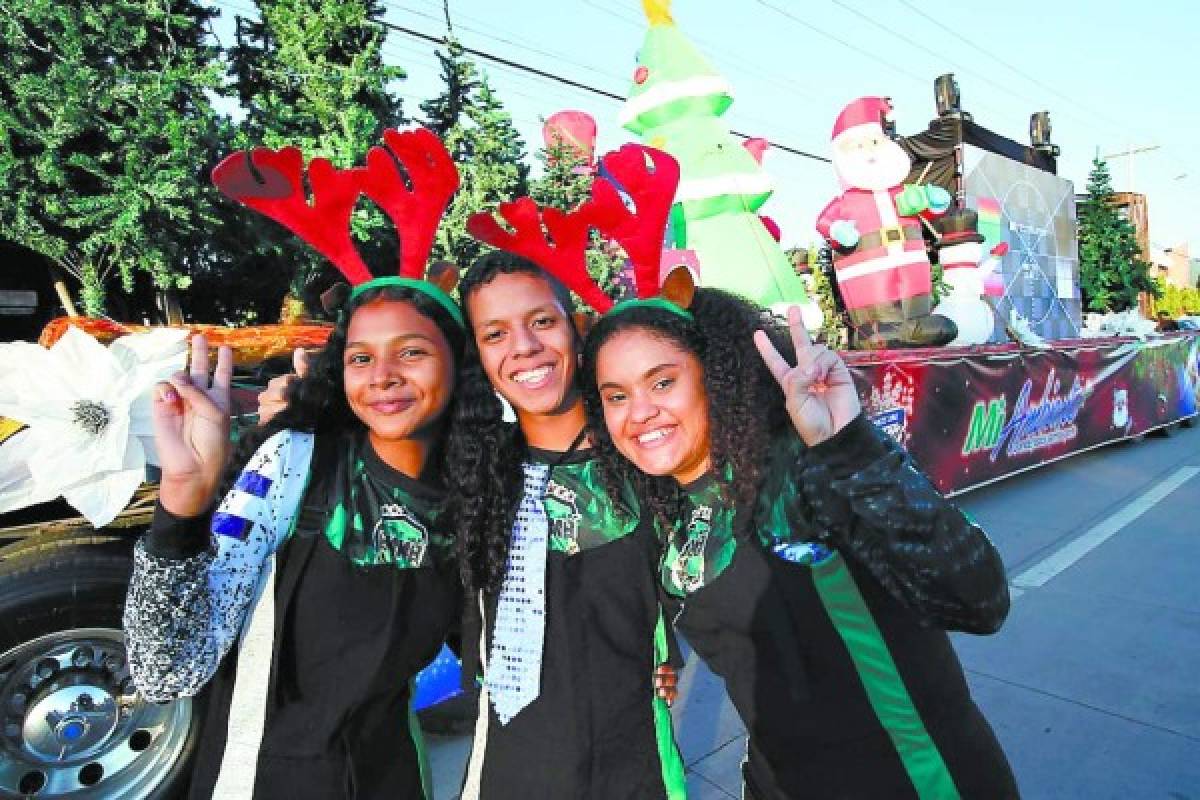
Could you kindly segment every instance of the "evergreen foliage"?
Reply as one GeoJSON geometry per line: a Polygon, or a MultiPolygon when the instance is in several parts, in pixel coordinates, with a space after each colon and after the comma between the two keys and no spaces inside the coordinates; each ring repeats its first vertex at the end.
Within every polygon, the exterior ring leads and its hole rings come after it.
{"type": "Polygon", "coordinates": [[[44,255],[81,281],[83,307],[91,316],[104,313],[110,277],[117,274],[126,293],[133,290],[136,272],[148,273],[157,288],[186,288],[213,215],[214,192],[204,178],[212,163],[219,122],[206,93],[221,84],[215,51],[206,41],[206,26],[214,12],[192,0],[124,1],[79,4],[50,0],[0,0],[0,167],[0,236],[44,255]]]}
{"type": "MultiPolygon", "coordinates": [[[[572,147],[556,141],[551,147],[538,150],[537,157],[543,168],[542,176],[530,183],[530,197],[540,205],[556,208],[565,212],[574,210],[589,197],[594,176],[582,157],[572,147]]],[[[587,252],[587,268],[592,279],[609,295],[619,299],[622,293],[631,289],[621,282],[626,263],[625,255],[619,245],[605,240],[593,229],[590,236],[590,245],[587,252]]]]}
{"type": "Polygon", "coordinates": [[[439,95],[421,104],[425,126],[441,137],[459,170],[460,186],[438,231],[431,258],[450,261],[465,269],[482,251],[483,247],[466,232],[466,221],[475,212],[492,210],[501,202],[507,201],[527,191],[528,168],[524,161],[526,153],[524,143],[487,78],[464,53],[460,44],[451,35],[438,55],[446,88],[439,95]]]}
{"type": "Polygon", "coordinates": [[[1079,254],[1081,294],[1085,309],[1098,312],[1119,311],[1137,307],[1139,294],[1146,291],[1157,298],[1160,289],[1149,274],[1150,265],[1141,258],[1134,228],[1128,220],[1122,218],[1113,203],[1113,192],[1107,164],[1096,156],[1088,179],[1086,199],[1079,204],[1079,254]]]}
{"type": "MultiPolygon", "coordinates": [[[[382,47],[387,33],[380,24],[385,10],[379,0],[256,0],[258,21],[238,17],[236,43],[230,52],[230,72],[240,104],[246,111],[230,148],[298,146],[307,158],[324,157],[340,168],[363,163],[370,147],[381,143],[382,130],[406,124],[401,100],[392,89],[405,75],[403,68],[383,64],[382,47]]],[[[291,297],[304,298],[311,308],[320,290],[339,276],[332,266],[289,232],[270,221],[227,203],[231,209],[221,248],[231,260],[213,272],[219,291],[222,275],[232,270],[251,280],[250,294],[273,297],[276,305],[286,289],[291,297]]],[[[390,274],[396,262],[396,242],[391,223],[368,201],[362,201],[352,223],[368,264],[379,274],[390,274]]]]}

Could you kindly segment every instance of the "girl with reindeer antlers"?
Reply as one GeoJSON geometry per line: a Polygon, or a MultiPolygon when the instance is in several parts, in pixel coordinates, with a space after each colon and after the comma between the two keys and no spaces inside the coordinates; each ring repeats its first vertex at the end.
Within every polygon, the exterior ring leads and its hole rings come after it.
{"type": "MultiPolygon", "coordinates": [[[[756,800],[811,798],[1014,798],[1018,791],[1003,751],[973,701],[945,630],[993,633],[1005,618],[1009,604],[1003,564],[987,537],[937,492],[898,446],[864,418],[850,373],[837,354],[811,343],[794,308],[789,318],[791,338],[763,309],[726,292],[694,288],[690,274],[676,269],[660,287],[658,261],[638,260],[631,249],[640,297],[615,306],[592,285],[582,258],[554,258],[493,231],[491,239],[536,260],[604,314],[587,336],[581,372],[585,405],[601,478],[613,493],[632,487],[642,514],[659,523],[659,580],[675,625],[724,682],[749,734],[743,794],[756,800]]],[[[623,212],[604,199],[609,190],[597,181],[598,193],[573,226],[548,210],[543,221],[558,241],[591,224],[602,230],[623,212]]],[[[669,173],[672,163],[662,154],[650,153],[657,171],[669,173]]]]}
{"type": "Polygon", "coordinates": [[[431,798],[419,731],[409,717],[410,679],[434,657],[459,614],[460,590],[453,565],[453,544],[443,519],[446,437],[453,435],[454,390],[467,336],[460,310],[448,294],[458,276],[449,270],[425,277],[425,263],[439,219],[458,184],[457,171],[441,143],[429,131],[388,131],[362,167],[340,170],[317,158],[306,169],[313,202],[306,198],[304,158],[295,147],[231,155],[214,170],[213,181],[228,196],[288,227],[333,262],[353,285],[340,296],[338,322],[308,374],[293,387],[284,410],[239,444],[239,455],[229,459],[231,353],[223,347],[210,379],[204,338],[194,338],[190,372],[159,386],[154,409],[155,438],[163,471],[154,523],[139,545],[124,617],[131,669],[138,690],[152,702],[193,695],[209,685],[206,725],[197,750],[191,798],[431,798]],[[403,245],[399,276],[374,278],[349,236],[350,215],[364,194],[393,219],[403,245]],[[233,466],[232,484],[213,511],[226,462],[233,466]]]}

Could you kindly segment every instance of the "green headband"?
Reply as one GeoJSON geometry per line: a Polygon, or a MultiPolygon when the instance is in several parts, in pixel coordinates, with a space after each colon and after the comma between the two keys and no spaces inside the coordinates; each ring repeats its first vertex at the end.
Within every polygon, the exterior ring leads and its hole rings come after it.
{"type": "Polygon", "coordinates": [[[617,304],[607,312],[606,316],[613,315],[634,308],[653,308],[667,311],[677,315],[689,321],[694,321],[694,317],[691,312],[662,297],[657,297],[625,300],[617,304]]]}
{"type": "Polygon", "coordinates": [[[367,291],[378,288],[393,287],[399,287],[408,288],[422,293],[442,306],[457,323],[461,327],[465,328],[465,321],[461,310],[451,297],[439,287],[426,280],[409,278],[398,276],[389,276],[374,279],[354,286],[350,296],[351,301],[367,291]]]}

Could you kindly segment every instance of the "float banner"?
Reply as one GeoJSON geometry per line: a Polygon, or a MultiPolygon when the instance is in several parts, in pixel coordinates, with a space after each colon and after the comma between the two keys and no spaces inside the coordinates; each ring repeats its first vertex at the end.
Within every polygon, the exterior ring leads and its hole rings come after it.
{"type": "Polygon", "coordinates": [[[875,423],[908,448],[915,461],[943,493],[952,494],[1101,445],[1129,438],[1197,414],[1200,391],[1200,335],[1188,334],[1150,340],[1077,340],[1055,343],[1054,349],[1034,350],[1006,346],[885,353],[854,353],[846,355],[865,409],[875,423]]]}

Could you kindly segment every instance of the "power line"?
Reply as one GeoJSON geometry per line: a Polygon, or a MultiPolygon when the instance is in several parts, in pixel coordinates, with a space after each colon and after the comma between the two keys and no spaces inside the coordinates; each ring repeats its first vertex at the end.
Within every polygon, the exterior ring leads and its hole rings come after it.
{"type": "MultiPolygon", "coordinates": [[[[897,31],[894,26],[884,25],[861,11],[840,0],[829,0],[834,4],[847,11],[872,26],[903,42],[919,49],[945,62],[949,63],[944,54],[936,51],[924,44],[897,31]]],[[[1018,94],[1008,87],[996,82],[985,75],[964,67],[958,67],[964,73],[975,76],[981,80],[1024,102],[1028,102],[1027,98],[1018,94]]],[[[989,104],[983,104],[985,108],[991,108],[994,112],[1000,110],[989,104]]]]}
{"type": "MultiPolygon", "coordinates": [[[[934,25],[1033,84],[1086,112],[1095,119],[1081,117],[1076,113],[1066,112],[1085,122],[1090,123],[1097,119],[1123,131],[1131,138],[1142,138],[1121,121],[1087,105],[1053,88],[982,46],[950,28],[940,21],[924,12],[908,0],[896,0],[901,4],[934,25]]],[[[1165,153],[1178,166],[1188,169],[1188,163],[1168,148],[1165,153]]]]}
{"type": "Polygon", "coordinates": [[[794,23],[833,41],[848,49],[858,53],[882,64],[897,72],[924,85],[928,79],[912,73],[900,66],[881,57],[876,53],[856,45],[813,25],[802,18],[795,15],[764,0],[757,0],[758,4],[790,20],[794,23]]]}
{"type": "MultiPolygon", "coordinates": [[[[627,100],[624,96],[567,77],[474,48],[460,45],[463,52],[515,71],[538,77],[543,80],[570,87],[579,91],[623,103],[627,100]]],[[[373,23],[392,31],[439,46],[445,45],[445,38],[435,36],[384,20],[374,20],[373,23]]],[[[825,163],[831,163],[831,159],[783,143],[769,140],[770,146],[774,149],[802,157],[825,163]]],[[[759,138],[736,130],[731,130],[731,134],[744,139],[759,138]]],[[[224,0],[217,5],[232,5],[228,0],[224,0]]]]}
{"type": "MultiPolygon", "coordinates": [[[[491,62],[498,64],[585,92],[623,103],[626,98],[620,95],[579,81],[473,48],[462,46],[463,52],[491,62]]],[[[438,45],[445,44],[443,39],[393,23],[379,20],[377,23],[391,30],[438,45]]],[[[770,147],[796,155],[830,164],[830,159],[787,145],[772,141],[770,147]]],[[[756,138],[738,131],[730,131],[734,135],[745,139],[756,138]]]]}
{"type": "MultiPolygon", "coordinates": [[[[753,76],[771,83],[802,98],[809,99],[835,99],[828,93],[812,91],[793,80],[789,80],[771,72],[765,68],[740,56],[735,56],[712,41],[690,33],[688,38],[704,46],[705,53],[709,53],[722,57],[722,65],[733,71],[753,76]]],[[[584,0],[585,4],[617,20],[637,29],[645,29],[645,20],[640,21],[593,0],[584,0]]]]}
{"type": "MultiPolygon", "coordinates": [[[[459,22],[459,18],[465,18],[480,25],[487,25],[491,23],[455,9],[454,14],[454,30],[462,30],[511,46],[580,68],[616,81],[625,81],[624,77],[618,76],[589,64],[585,64],[563,54],[547,50],[468,25],[459,22]]],[[[403,6],[393,0],[383,0],[385,5],[395,10],[415,15],[430,20],[441,23],[442,21],[433,15],[419,10],[403,6]]]]}
{"type": "MultiPolygon", "coordinates": [[[[454,31],[460,30],[472,32],[477,35],[525,49],[537,54],[543,55],[555,60],[561,60],[569,64],[613,78],[612,73],[603,72],[592,66],[583,64],[577,61],[572,61],[564,56],[524,44],[501,36],[497,36],[475,28],[457,22],[458,18],[465,17],[481,25],[489,24],[485,20],[455,11],[454,31]]],[[[785,131],[804,137],[804,133],[799,133],[795,128],[785,126],[781,128],[776,120],[770,121],[747,114],[740,114],[745,121],[751,121],[758,125],[762,125],[763,130],[785,131]]],[[[493,65],[514,79],[523,79],[539,85],[542,90],[550,89],[552,91],[558,88],[550,88],[542,79],[502,65],[493,65]]],[[[388,0],[384,0],[385,4],[397,11],[415,14],[420,17],[439,23],[443,21],[438,19],[431,14],[415,10],[388,0]]],[[[546,97],[533,97],[505,87],[505,94],[520,96],[541,104],[544,106],[546,97]]],[[[580,103],[577,94],[573,96],[568,93],[573,90],[567,86],[563,86],[562,91],[559,91],[559,96],[567,99],[563,102],[574,103],[580,103]]],[[[407,53],[412,53],[416,51],[392,41],[392,46],[402,48],[407,53]]],[[[624,22],[635,24],[623,17],[616,17],[624,22]]],[[[598,5],[596,7],[603,11],[608,11],[598,5]]],[[[782,86],[787,86],[779,82],[775,82],[782,86]]],[[[609,100],[606,96],[603,100],[609,100]]]]}
{"type": "MultiPolygon", "coordinates": [[[[1106,122],[1117,127],[1125,127],[1105,114],[1082,104],[1070,97],[1065,95],[1025,72],[1004,59],[954,30],[939,20],[923,11],[909,0],[896,0],[901,4],[930,23],[936,26],[970,47],[1004,66],[1011,71],[1033,84],[1082,109],[1095,118],[1106,122]]],[[[1092,119],[1080,118],[1083,122],[1092,122],[1092,119]]]]}

